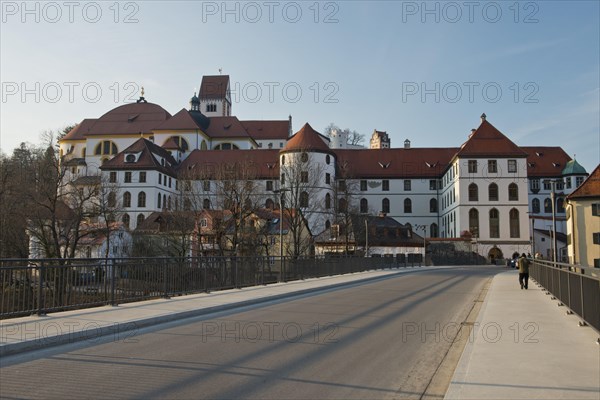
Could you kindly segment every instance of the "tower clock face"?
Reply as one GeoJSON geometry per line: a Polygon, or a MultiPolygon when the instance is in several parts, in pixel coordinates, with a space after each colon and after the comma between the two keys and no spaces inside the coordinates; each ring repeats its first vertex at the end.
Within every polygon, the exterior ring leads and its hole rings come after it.
{"type": "Polygon", "coordinates": [[[135,162],[135,155],[131,154],[128,154],[126,157],[126,162],[132,163],[135,162]]]}

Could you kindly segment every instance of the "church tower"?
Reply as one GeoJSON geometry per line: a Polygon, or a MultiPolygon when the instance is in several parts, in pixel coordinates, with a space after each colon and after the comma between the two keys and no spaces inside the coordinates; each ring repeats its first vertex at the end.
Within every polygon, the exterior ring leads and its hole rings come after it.
{"type": "Polygon", "coordinates": [[[231,106],[230,83],[229,75],[214,75],[212,76],[203,76],[199,94],[200,106],[200,110],[205,116],[210,117],[231,116],[231,106]]]}

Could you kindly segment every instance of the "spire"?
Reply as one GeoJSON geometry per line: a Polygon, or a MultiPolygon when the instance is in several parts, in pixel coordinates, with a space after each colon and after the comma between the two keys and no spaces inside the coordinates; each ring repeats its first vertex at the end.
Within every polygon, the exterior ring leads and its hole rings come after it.
{"type": "Polygon", "coordinates": [[[145,91],[143,85],[141,88],[141,95],[139,99],[138,98],[137,103],[147,103],[147,102],[144,97],[145,91]]]}
{"type": "Polygon", "coordinates": [[[486,115],[485,113],[482,113],[481,117],[479,118],[481,118],[481,122],[484,122],[485,121],[487,116],[486,115]]]}
{"type": "Polygon", "coordinates": [[[200,101],[196,94],[196,92],[194,92],[194,94],[190,101],[190,111],[200,111],[200,101]]]}

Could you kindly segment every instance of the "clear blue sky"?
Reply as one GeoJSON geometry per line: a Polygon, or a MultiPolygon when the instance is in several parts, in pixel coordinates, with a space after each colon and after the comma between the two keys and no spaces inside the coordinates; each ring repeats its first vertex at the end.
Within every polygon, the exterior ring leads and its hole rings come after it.
{"type": "Polygon", "coordinates": [[[598,1],[466,2],[286,2],[227,2],[228,13],[221,2],[181,2],[137,1],[125,3],[82,1],[71,9],[63,3],[28,3],[28,11],[23,9],[21,2],[3,2],[1,33],[1,151],[8,153],[22,141],[39,143],[40,133],[99,116],[118,105],[139,97],[134,88],[144,86],[147,99],[174,113],[186,106],[203,75],[223,73],[231,76],[234,92],[233,113],[241,119],[285,119],[291,113],[297,131],[305,121],[321,132],[330,122],[370,135],[374,129],[388,131],[396,148],[408,137],[416,147],[458,146],[466,140],[471,128],[478,126],[480,113],[486,112],[488,120],[519,145],[560,145],[590,172],[600,161],[600,10],[598,1]]]}

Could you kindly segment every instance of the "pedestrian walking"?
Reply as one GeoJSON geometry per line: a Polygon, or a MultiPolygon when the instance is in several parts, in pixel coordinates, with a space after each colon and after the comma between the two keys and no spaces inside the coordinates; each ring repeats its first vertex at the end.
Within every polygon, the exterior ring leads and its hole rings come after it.
{"type": "Polygon", "coordinates": [[[523,252],[518,260],[519,276],[519,281],[521,288],[522,290],[523,288],[528,289],[529,269],[530,262],[528,258],[526,256],[523,252]]]}

